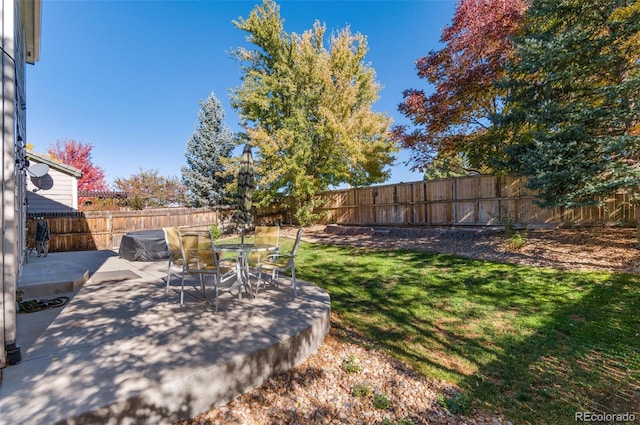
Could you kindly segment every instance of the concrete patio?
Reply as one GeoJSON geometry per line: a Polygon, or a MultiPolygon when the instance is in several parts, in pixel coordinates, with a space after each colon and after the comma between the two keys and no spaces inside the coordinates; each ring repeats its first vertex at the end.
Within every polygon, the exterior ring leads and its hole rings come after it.
{"type": "Polygon", "coordinates": [[[21,346],[22,362],[5,368],[0,383],[0,424],[170,424],[178,420],[191,418],[213,406],[223,405],[237,396],[260,385],[269,378],[301,363],[320,346],[330,326],[330,299],[327,293],[313,284],[298,281],[298,297],[294,299],[290,279],[282,278],[278,288],[267,286],[256,299],[245,296],[241,300],[227,293],[221,295],[217,313],[211,300],[203,300],[193,277],[186,289],[184,307],[179,307],[179,278],[172,278],[170,294],[165,294],[166,260],[154,262],[133,262],[122,259],[113,251],[50,253],[46,258],[31,255],[24,269],[20,285],[25,299],[67,296],[71,299],[64,307],[17,315],[17,343],[21,346]]]}

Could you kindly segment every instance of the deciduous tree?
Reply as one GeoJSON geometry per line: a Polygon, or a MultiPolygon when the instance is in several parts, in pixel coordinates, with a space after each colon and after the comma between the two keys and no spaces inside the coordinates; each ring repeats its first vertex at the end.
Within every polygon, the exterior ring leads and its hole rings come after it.
{"type": "Polygon", "coordinates": [[[385,167],[393,162],[396,149],[388,134],[390,120],[385,114],[373,112],[372,105],[377,99],[380,86],[375,80],[375,70],[364,61],[368,50],[366,37],[360,34],[352,34],[348,28],[333,33],[325,46],[326,26],[318,22],[309,30],[300,35],[285,32],[278,5],[274,1],[264,0],[261,5],[256,6],[247,18],[233,22],[238,28],[248,33],[248,41],[255,46],[254,50],[240,48],[235,51],[235,56],[242,64],[242,85],[232,91],[232,103],[246,123],[246,131],[251,143],[258,151],[256,164],[259,178],[257,198],[259,204],[268,205],[276,198],[286,196],[297,202],[297,217],[301,222],[310,221],[314,195],[334,185],[345,183],[357,186],[385,181],[389,174],[385,167]]]}
{"type": "Polygon", "coordinates": [[[108,190],[108,186],[105,180],[105,174],[103,169],[93,164],[91,154],[93,147],[92,143],[85,143],[77,141],[73,139],[66,139],[62,140],[57,140],[54,144],[50,144],[48,152],[51,156],[65,164],[72,166],[82,171],[82,176],[78,182],[78,190],[87,191],[97,191],[108,190]]]}
{"type": "Polygon", "coordinates": [[[140,169],[140,173],[132,175],[128,178],[116,178],[114,182],[115,187],[119,190],[128,193],[128,198],[129,206],[134,209],[155,208],[173,206],[181,206],[186,204],[185,188],[177,177],[166,177],[160,176],[158,170],[144,170],[140,169]]]}
{"type": "Polygon", "coordinates": [[[459,0],[451,24],[443,30],[441,38],[443,48],[417,60],[416,67],[419,77],[425,79],[434,89],[430,95],[423,89],[408,89],[403,93],[404,101],[399,106],[399,111],[414,122],[412,127],[397,125],[393,130],[394,137],[403,147],[412,150],[411,164],[413,169],[424,171],[437,155],[452,157],[464,152],[469,163],[476,168],[487,167],[489,160],[500,148],[499,141],[486,138],[486,130],[492,126],[492,117],[500,111],[506,91],[494,85],[495,81],[503,77],[505,64],[511,60],[513,49],[511,38],[519,30],[526,5],[524,0],[459,0]]]}
{"type": "Polygon", "coordinates": [[[229,196],[225,197],[225,188],[233,178],[227,171],[224,161],[231,157],[235,145],[233,134],[224,121],[224,111],[220,102],[212,92],[206,100],[200,102],[195,131],[188,141],[185,153],[187,164],[181,168],[183,184],[187,187],[187,197],[190,205],[195,207],[212,206],[228,203],[229,196]]]}

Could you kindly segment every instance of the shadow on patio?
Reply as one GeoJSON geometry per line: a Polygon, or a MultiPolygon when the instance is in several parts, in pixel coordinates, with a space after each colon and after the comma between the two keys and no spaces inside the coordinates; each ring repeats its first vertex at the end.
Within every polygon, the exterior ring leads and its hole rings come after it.
{"type": "MultiPolygon", "coordinates": [[[[63,308],[18,315],[18,343],[23,345],[22,363],[4,369],[0,393],[0,423],[104,423],[108,420],[120,423],[128,419],[138,423],[169,423],[193,417],[211,407],[222,405],[238,395],[258,386],[269,378],[299,364],[321,344],[330,326],[330,300],[328,294],[311,283],[299,282],[298,298],[293,298],[290,282],[261,292],[258,298],[245,297],[241,300],[226,294],[221,296],[218,312],[214,312],[214,306],[198,297],[200,291],[190,286],[186,292],[184,308],[179,307],[177,290],[164,295],[166,262],[131,262],[120,258],[112,251],[92,251],[93,256],[86,253],[64,253],[69,261],[86,255],[94,261],[89,280],[81,289],[67,294],[71,300],[63,308]],[[21,339],[29,333],[29,326],[34,337],[21,339]]],[[[46,260],[62,261],[50,253],[46,260]]]]}

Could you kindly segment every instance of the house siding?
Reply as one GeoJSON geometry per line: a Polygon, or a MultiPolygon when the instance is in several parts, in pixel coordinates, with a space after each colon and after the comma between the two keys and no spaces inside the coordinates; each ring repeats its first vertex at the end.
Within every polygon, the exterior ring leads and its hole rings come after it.
{"type": "Polygon", "coordinates": [[[29,214],[36,213],[48,213],[69,212],[76,211],[78,202],[77,193],[77,179],[74,177],[54,169],[50,169],[49,173],[43,177],[39,178],[32,177],[27,180],[27,211],[29,214]]]}
{"type": "Polygon", "coordinates": [[[36,177],[31,174],[28,175],[26,187],[27,213],[31,214],[38,213],[51,213],[70,212],[77,211],[78,207],[78,181],[82,175],[82,171],[53,159],[47,155],[37,154],[30,151],[26,153],[30,164],[29,169],[35,169],[37,165],[42,164],[48,166],[48,171],[44,176],[36,177]]]}
{"type": "Polygon", "coordinates": [[[2,87],[2,121],[2,166],[1,170],[2,186],[2,208],[0,212],[0,223],[2,227],[2,236],[0,259],[0,265],[2,280],[0,284],[0,341],[3,345],[0,349],[0,368],[7,366],[6,346],[16,342],[16,289],[20,276],[26,241],[26,150],[27,137],[26,132],[26,108],[25,75],[26,63],[34,63],[39,58],[40,16],[41,5],[40,0],[0,0],[0,40],[2,47],[0,65],[0,83],[2,87]],[[29,51],[30,59],[26,60],[27,50],[27,37],[31,45],[29,51]]]}
{"type": "Polygon", "coordinates": [[[19,22],[20,12],[19,4],[13,0],[2,0],[0,12],[2,53],[1,67],[2,101],[2,208],[1,218],[2,230],[2,254],[0,258],[2,274],[2,295],[0,299],[0,335],[3,345],[0,349],[0,367],[6,366],[6,359],[5,344],[14,343],[16,338],[16,321],[15,298],[19,269],[19,251],[16,246],[19,220],[17,216],[19,212],[17,199],[18,195],[16,180],[16,127],[19,123],[15,106],[17,102],[19,91],[16,70],[23,66],[19,53],[21,49],[20,32],[13,24],[19,22]]]}

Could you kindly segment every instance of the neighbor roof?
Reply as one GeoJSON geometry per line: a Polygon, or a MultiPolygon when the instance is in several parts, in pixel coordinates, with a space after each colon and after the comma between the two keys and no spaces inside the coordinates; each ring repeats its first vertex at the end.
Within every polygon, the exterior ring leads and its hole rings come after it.
{"type": "Polygon", "coordinates": [[[82,171],[76,168],[53,159],[48,155],[41,154],[37,154],[31,151],[27,151],[27,159],[32,160],[36,162],[43,163],[47,165],[52,168],[64,173],[71,175],[79,179],[82,177],[82,171]]]}

